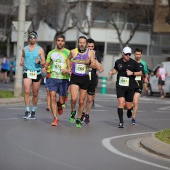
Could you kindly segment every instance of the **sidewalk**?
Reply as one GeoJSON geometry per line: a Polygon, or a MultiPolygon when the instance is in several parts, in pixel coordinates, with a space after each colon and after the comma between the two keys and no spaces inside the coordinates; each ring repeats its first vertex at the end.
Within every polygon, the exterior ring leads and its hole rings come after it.
{"type": "MultiPolygon", "coordinates": [[[[150,135],[152,136],[142,137],[142,138],[140,142],[140,145],[144,148],[150,152],[151,152],[160,156],[170,159],[170,144],[167,144],[161,141],[156,138],[155,139],[154,133],[150,135]]],[[[3,104],[20,103],[24,103],[24,97],[20,97],[18,98],[0,98],[0,105],[3,104]]],[[[110,95],[113,94],[115,94],[115,85],[112,83],[108,84],[107,85],[106,93],[110,95]]],[[[5,84],[1,83],[0,86],[0,90],[13,90],[13,83],[5,84]]],[[[97,93],[101,93],[101,86],[99,82],[99,85],[97,89],[97,93]]],[[[43,88],[44,88],[43,84],[41,87],[43,86],[43,88]]]]}

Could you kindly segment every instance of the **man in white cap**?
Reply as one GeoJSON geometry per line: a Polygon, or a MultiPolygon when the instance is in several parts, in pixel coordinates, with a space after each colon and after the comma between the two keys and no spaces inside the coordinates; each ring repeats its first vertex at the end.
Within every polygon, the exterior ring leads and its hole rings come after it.
{"type": "Polygon", "coordinates": [[[109,73],[110,76],[116,74],[117,72],[116,90],[118,102],[118,109],[117,111],[120,123],[119,121],[118,129],[119,128],[124,128],[123,113],[123,109],[125,106],[128,110],[127,111],[127,116],[131,118],[132,112],[131,112],[133,101],[135,83],[135,76],[139,76],[142,75],[142,71],[140,68],[138,63],[134,60],[130,58],[132,51],[130,47],[125,47],[122,52],[122,58],[119,59],[115,61],[115,65],[114,67],[109,73]]]}

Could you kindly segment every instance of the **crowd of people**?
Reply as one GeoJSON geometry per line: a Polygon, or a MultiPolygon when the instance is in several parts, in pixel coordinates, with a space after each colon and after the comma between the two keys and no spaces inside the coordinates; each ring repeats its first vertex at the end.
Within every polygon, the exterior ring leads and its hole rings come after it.
{"type": "MultiPolygon", "coordinates": [[[[65,48],[65,39],[64,35],[56,35],[56,47],[48,53],[46,58],[43,48],[36,44],[38,36],[36,32],[33,31],[29,33],[29,44],[22,49],[22,55],[20,64],[23,68],[23,78],[24,92],[25,110],[24,119],[36,119],[36,112],[38,100],[38,96],[41,80],[41,75],[45,76],[45,80],[47,95],[47,105],[46,110],[52,112],[53,122],[52,120],[51,126],[57,126],[59,123],[58,115],[62,115],[65,103],[69,92],[71,97],[70,101],[71,107],[69,120],[70,124],[75,122],[76,128],[81,128],[84,121],[88,125],[90,122],[90,111],[93,104],[98,80],[98,74],[104,71],[101,63],[97,58],[94,50],[95,46],[95,42],[92,38],[88,39],[84,36],[80,36],[78,39],[78,46],[71,50],[65,48]],[[32,89],[32,109],[30,109],[30,98],[29,94],[32,89]],[[78,107],[76,111],[76,104],[78,101],[78,107]]],[[[142,60],[142,50],[138,48],[135,49],[134,54],[134,59],[131,58],[132,50],[130,47],[124,47],[122,53],[122,57],[115,61],[113,69],[108,74],[109,76],[117,74],[116,89],[118,103],[117,114],[118,112],[119,121],[118,128],[124,128],[124,123],[123,114],[124,110],[127,110],[127,117],[131,119],[133,125],[137,125],[136,118],[138,107],[139,98],[140,98],[144,83],[148,84],[149,73],[146,62],[142,60]]],[[[163,94],[163,90],[160,87],[161,95],[163,94]]],[[[2,67],[1,72],[6,72],[2,67]]],[[[164,72],[159,69],[159,74],[164,72]]],[[[4,59],[2,63],[7,63],[4,59]]],[[[6,80],[5,74],[4,76],[6,80]]]]}

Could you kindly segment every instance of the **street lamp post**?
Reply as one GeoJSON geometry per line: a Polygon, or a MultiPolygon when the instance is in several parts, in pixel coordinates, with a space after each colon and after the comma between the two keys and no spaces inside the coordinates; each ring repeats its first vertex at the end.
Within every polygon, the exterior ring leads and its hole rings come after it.
{"type": "Polygon", "coordinates": [[[14,84],[14,96],[16,97],[20,97],[22,92],[22,67],[20,67],[20,61],[22,54],[22,49],[24,46],[24,39],[25,23],[25,16],[26,4],[26,0],[20,0],[19,3],[19,9],[18,22],[17,39],[17,48],[16,65],[16,76],[14,84]]]}

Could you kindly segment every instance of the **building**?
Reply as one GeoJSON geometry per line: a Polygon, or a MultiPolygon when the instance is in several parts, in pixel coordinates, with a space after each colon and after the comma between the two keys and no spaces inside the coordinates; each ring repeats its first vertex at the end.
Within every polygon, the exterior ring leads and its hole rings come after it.
{"type": "MultiPolygon", "coordinates": [[[[96,40],[96,49],[102,61],[105,71],[100,76],[107,76],[107,74],[113,66],[115,60],[121,56],[121,51],[124,46],[129,45],[133,50],[137,47],[142,48],[144,59],[148,62],[150,67],[152,68],[158,63],[165,60],[170,54],[169,46],[170,42],[170,37],[169,33],[162,33],[153,32],[154,11],[155,3],[157,1],[151,0],[65,0],[61,1],[49,0],[36,1],[32,0],[27,0],[28,5],[27,7],[26,20],[31,20],[33,23],[29,30],[36,29],[39,35],[38,40],[39,44],[43,47],[46,53],[53,48],[54,44],[53,42],[55,34],[62,31],[66,37],[66,46],[70,49],[75,48],[77,39],[81,34],[96,40]],[[49,3],[53,3],[53,7],[50,11],[50,16],[42,16],[36,11],[42,11],[42,8],[47,11],[46,15],[49,13],[49,3]],[[63,9],[57,13],[54,13],[57,9],[63,9]],[[54,3],[60,3],[60,8],[56,8],[58,4],[54,3]],[[41,3],[41,8],[37,5],[41,3]],[[67,30],[68,27],[72,28],[67,30]],[[68,15],[64,15],[67,13],[68,11],[68,15]],[[65,27],[66,32],[64,32],[65,27]]],[[[17,40],[16,31],[13,27],[12,31],[12,35],[11,39],[14,44],[14,48],[13,53],[16,54],[16,42],[17,40]]],[[[14,4],[16,11],[18,7],[14,4]]],[[[27,41],[27,37],[25,37],[25,44],[27,41]]],[[[12,2],[16,4],[16,0],[12,2]]]]}

